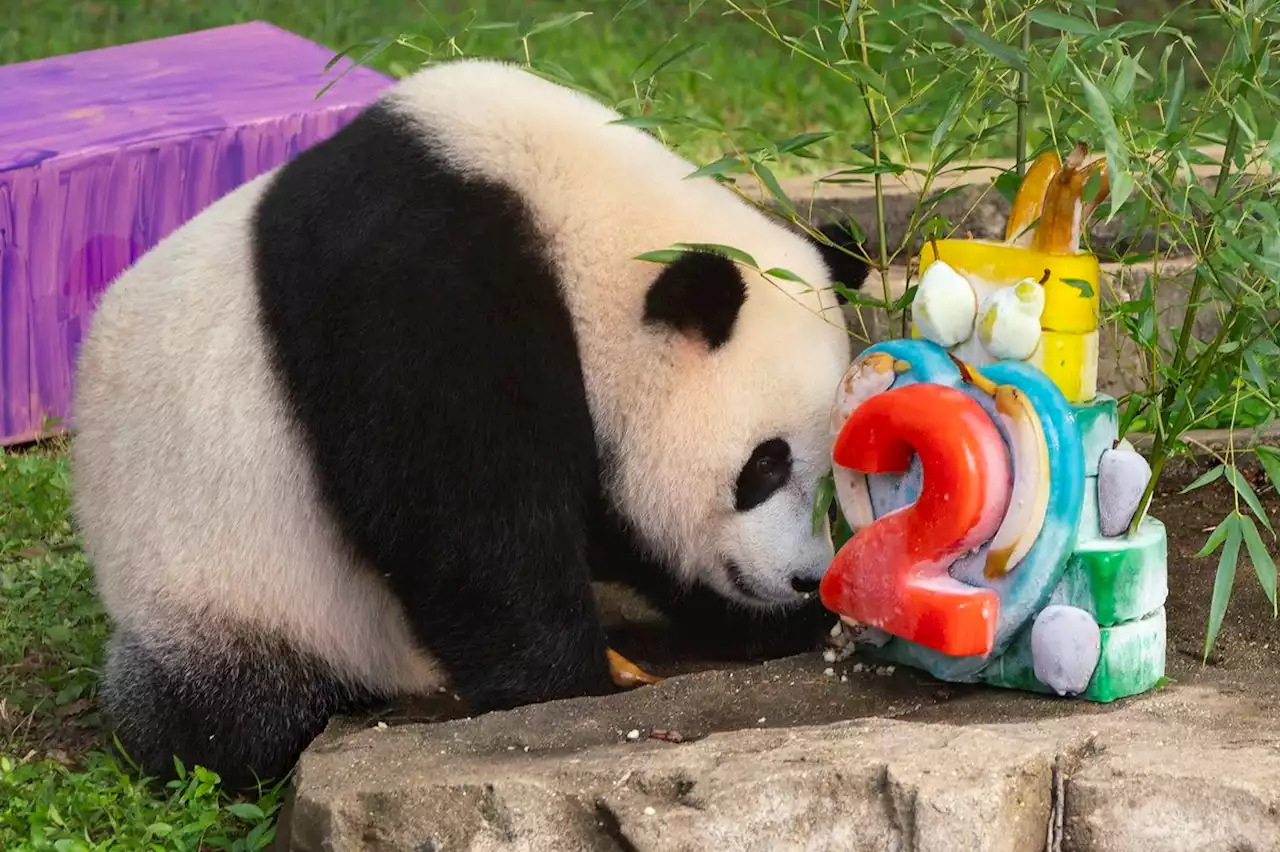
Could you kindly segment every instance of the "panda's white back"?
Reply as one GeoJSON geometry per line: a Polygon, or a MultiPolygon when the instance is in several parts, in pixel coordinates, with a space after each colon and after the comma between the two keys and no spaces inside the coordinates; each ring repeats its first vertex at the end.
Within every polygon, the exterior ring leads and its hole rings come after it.
{"type": "Polygon", "coordinates": [[[440,682],[437,667],[414,647],[397,602],[367,570],[353,570],[357,560],[326,516],[280,389],[267,362],[248,248],[249,215],[271,175],[264,175],[215,203],[202,214],[198,224],[161,243],[112,285],[100,304],[80,356],[72,454],[75,512],[105,605],[115,621],[144,631],[175,630],[177,640],[206,642],[216,637],[199,625],[219,626],[226,618],[285,636],[372,686],[398,690],[428,689],[440,682]]]}

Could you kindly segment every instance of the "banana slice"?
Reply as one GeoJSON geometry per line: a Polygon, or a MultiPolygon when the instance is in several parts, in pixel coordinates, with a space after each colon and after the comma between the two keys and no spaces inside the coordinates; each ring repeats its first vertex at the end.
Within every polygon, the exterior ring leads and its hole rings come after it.
{"type": "Polygon", "coordinates": [[[1009,508],[1003,521],[991,542],[984,567],[984,574],[989,580],[1001,577],[1014,570],[1035,543],[1045,522],[1050,493],[1048,448],[1039,416],[1024,393],[1012,385],[1000,385],[994,395],[996,411],[1011,440],[1014,479],[1009,508]]]}
{"type": "Polygon", "coordinates": [[[1006,242],[1025,247],[1031,240],[1034,232],[1027,230],[1041,215],[1047,189],[1062,167],[1061,159],[1056,151],[1047,151],[1036,158],[1025,174],[1013,201],[1007,224],[1005,238],[1006,242]]]}
{"type": "MultiPolygon", "coordinates": [[[[851,366],[840,384],[831,414],[830,429],[833,439],[837,436],[856,408],[872,396],[888,390],[893,384],[901,365],[887,352],[871,352],[857,359],[851,366]]],[[[867,478],[864,473],[833,464],[833,476],[838,504],[853,532],[875,521],[867,478]]]]}
{"type": "Polygon", "coordinates": [[[1009,506],[1004,519],[991,541],[984,566],[984,574],[989,580],[1005,576],[1015,568],[1031,549],[1044,526],[1050,493],[1048,447],[1039,416],[1024,393],[1012,385],[997,385],[971,365],[952,357],[964,380],[993,397],[997,415],[1010,438],[1014,480],[1009,506]]]}

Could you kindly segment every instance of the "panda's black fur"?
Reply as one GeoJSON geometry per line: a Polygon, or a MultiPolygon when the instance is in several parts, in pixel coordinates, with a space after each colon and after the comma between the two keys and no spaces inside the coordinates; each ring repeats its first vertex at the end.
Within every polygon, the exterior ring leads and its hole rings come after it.
{"type": "MultiPolygon", "coordinates": [[[[612,465],[610,446],[600,446],[584,384],[577,328],[540,228],[521,193],[500,181],[459,171],[409,118],[378,102],[329,139],[303,152],[263,183],[248,229],[259,322],[271,364],[329,517],[358,559],[393,591],[416,638],[448,675],[450,684],[474,713],[613,690],[590,580],[607,574],[628,579],[686,619],[692,630],[739,648],[798,649],[811,640],[816,604],[800,619],[742,612],[702,585],[689,589],[657,569],[602,488],[612,465]]],[[[154,774],[168,775],[173,757],[214,768],[233,786],[284,774],[332,715],[367,708],[393,694],[357,684],[283,635],[246,630],[196,606],[190,620],[157,630],[187,634],[175,645],[126,620],[115,627],[101,696],[132,759],[154,774]]],[[[739,268],[719,255],[694,254],[666,266],[649,289],[642,321],[696,336],[712,351],[731,338],[747,289],[739,268]]],[[[845,252],[821,248],[832,275],[854,290],[867,272],[845,252]]],[[[90,465],[90,446],[76,464],[90,465]]]]}
{"type": "Polygon", "coordinates": [[[256,218],[254,255],[264,322],[280,374],[316,465],[322,489],[344,531],[370,563],[379,566],[413,618],[417,632],[477,711],[610,688],[603,634],[594,616],[589,582],[587,520],[599,500],[600,473],[571,319],[522,199],[508,188],[479,179],[464,180],[436,157],[405,121],[374,105],[329,143],[302,153],[264,194],[256,218]],[[493,526],[476,525],[466,517],[474,505],[453,493],[461,485],[487,496],[493,526]],[[429,511],[388,513],[382,496],[407,493],[429,511]],[[544,683],[528,677],[536,660],[561,661],[544,683]],[[516,581],[519,569],[544,579],[534,586],[516,581]],[[477,643],[474,626],[486,625],[487,640],[477,643]],[[433,571],[420,570],[430,553],[433,571]],[[424,272],[436,286],[420,286],[424,272]]]}

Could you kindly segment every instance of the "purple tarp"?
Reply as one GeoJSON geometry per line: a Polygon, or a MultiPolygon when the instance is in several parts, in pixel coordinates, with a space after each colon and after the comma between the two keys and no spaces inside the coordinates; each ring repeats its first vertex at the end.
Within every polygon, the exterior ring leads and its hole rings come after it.
{"type": "Polygon", "coordinates": [[[268,24],[255,22],[157,40],[0,67],[0,445],[21,442],[54,430],[44,429],[45,418],[69,419],[75,356],[98,296],[117,275],[169,233],[224,194],[335,132],[391,82],[370,69],[355,68],[317,100],[315,95],[340,72],[324,72],[332,51],[268,24]]]}

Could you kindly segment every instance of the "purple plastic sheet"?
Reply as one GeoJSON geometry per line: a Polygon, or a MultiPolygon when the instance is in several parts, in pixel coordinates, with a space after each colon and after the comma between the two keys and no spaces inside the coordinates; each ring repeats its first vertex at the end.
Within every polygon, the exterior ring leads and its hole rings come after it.
{"type": "Polygon", "coordinates": [[[318,100],[319,91],[338,76],[341,66],[325,73],[333,51],[266,23],[254,22],[157,40],[0,67],[0,445],[19,443],[70,425],[75,358],[97,300],[112,280],[165,236],[226,193],[334,133],[380,93],[391,80],[367,68],[352,69],[318,100]],[[62,420],[62,427],[46,428],[47,418],[62,420]]]}

